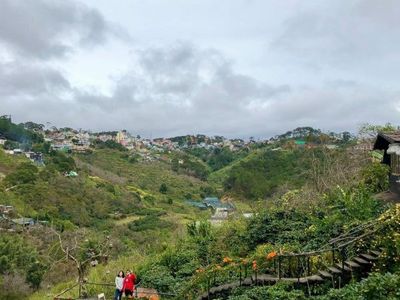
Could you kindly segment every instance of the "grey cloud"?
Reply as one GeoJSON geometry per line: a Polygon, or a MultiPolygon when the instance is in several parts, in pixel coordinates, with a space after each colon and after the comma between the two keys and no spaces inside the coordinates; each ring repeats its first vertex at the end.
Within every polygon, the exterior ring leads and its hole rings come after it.
{"type": "Polygon", "coordinates": [[[400,2],[395,0],[376,1],[372,0],[351,0],[349,1],[337,1],[329,2],[313,7],[302,7],[299,12],[295,14],[284,23],[282,32],[275,40],[271,47],[279,51],[284,51],[292,57],[316,67],[327,65],[349,70],[351,65],[360,68],[366,68],[366,61],[369,65],[375,63],[374,67],[391,68],[388,60],[398,56],[397,54],[400,50],[400,28],[397,24],[400,17],[400,2]]]}
{"type": "Polygon", "coordinates": [[[162,136],[192,133],[218,134],[245,137],[268,137],[299,126],[312,126],[329,130],[355,130],[359,124],[366,122],[378,122],[382,120],[394,122],[398,119],[400,104],[400,92],[383,90],[379,88],[367,86],[358,82],[342,80],[329,81],[319,87],[315,85],[300,87],[281,85],[276,86],[270,85],[235,71],[234,64],[215,50],[202,50],[190,44],[180,43],[172,47],[143,49],[135,52],[140,63],[132,66],[130,71],[116,79],[114,91],[108,96],[94,90],[73,88],[56,70],[32,68],[29,78],[37,76],[35,72],[42,72],[43,76],[37,91],[29,80],[18,80],[16,76],[23,76],[15,70],[0,74],[0,78],[15,77],[8,83],[19,82],[9,90],[6,84],[0,85],[0,94],[8,94],[13,90],[26,91],[17,99],[11,96],[3,98],[1,108],[4,112],[17,113],[23,121],[35,116],[41,122],[49,121],[58,126],[71,126],[99,130],[107,130],[125,128],[133,132],[148,136],[162,136]],[[174,83],[175,89],[164,89],[159,75],[164,83],[174,83]],[[189,91],[186,85],[190,85],[189,91]]]}
{"type": "MultiPolygon", "coordinates": [[[[260,46],[271,31],[265,31],[261,19],[240,33],[224,28],[217,37],[229,35],[231,43],[224,47],[237,47],[238,56],[233,61],[217,49],[212,39],[207,40],[207,31],[197,43],[149,40],[145,36],[141,48],[132,49],[132,57],[123,57],[127,65],[115,67],[117,74],[110,74],[112,87],[106,94],[102,86],[82,87],[79,76],[69,76],[68,72],[79,72],[81,67],[96,66],[97,55],[88,65],[74,66],[63,73],[63,58],[69,53],[79,56],[78,48],[103,44],[111,34],[125,40],[129,38],[119,26],[108,21],[97,10],[79,2],[40,0],[36,1],[4,0],[0,2],[0,53],[4,48],[14,57],[7,63],[0,60],[0,112],[14,114],[17,121],[33,120],[44,123],[50,121],[53,125],[102,130],[126,129],[147,136],[161,136],[193,133],[218,134],[243,137],[256,136],[267,137],[300,126],[312,126],[328,130],[356,130],[358,124],[369,122],[376,123],[397,122],[400,110],[400,92],[396,87],[399,76],[400,30],[397,23],[400,18],[400,3],[395,0],[373,0],[325,1],[317,5],[299,1],[300,10],[296,13],[291,4],[282,4],[283,8],[291,9],[292,15],[283,25],[278,37],[268,36],[269,40],[276,41],[268,48],[270,56],[249,58],[248,48],[260,46]],[[247,61],[259,62],[257,78],[250,68],[243,68],[247,61]]],[[[264,12],[271,8],[265,1],[259,1],[264,12]]],[[[99,62],[109,57],[99,50],[99,62]]],[[[154,20],[152,24],[154,32],[161,26],[154,20]]],[[[87,82],[104,82],[101,76],[87,82]]],[[[211,31],[215,23],[205,25],[211,31]]],[[[201,31],[202,24],[196,24],[196,30],[201,31]]],[[[116,53],[125,53],[126,45],[116,53]]],[[[207,11],[211,1],[203,4],[207,11]]],[[[175,7],[168,10],[173,14],[175,7]]]]}
{"type": "Polygon", "coordinates": [[[58,70],[48,67],[31,64],[5,63],[0,65],[0,95],[4,97],[14,97],[22,95],[26,95],[30,97],[35,97],[56,92],[69,91],[70,87],[69,83],[58,70]]]}
{"type": "Polygon", "coordinates": [[[0,3],[0,46],[4,45],[12,50],[13,53],[18,53],[24,56],[34,58],[45,59],[62,56],[72,51],[75,44],[88,45],[93,45],[103,43],[110,32],[109,24],[97,10],[88,7],[83,4],[73,1],[61,1],[39,0],[35,1],[13,0],[2,0],[0,3]]]}

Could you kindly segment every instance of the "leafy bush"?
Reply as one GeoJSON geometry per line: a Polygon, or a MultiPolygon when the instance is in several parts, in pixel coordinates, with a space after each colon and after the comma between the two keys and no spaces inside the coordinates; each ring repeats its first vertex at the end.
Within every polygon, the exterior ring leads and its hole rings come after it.
{"type": "Polygon", "coordinates": [[[303,244],[310,239],[306,230],[311,224],[311,220],[310,216],[294,210],[284,211],[286,210],[276,210],[274,211],[264,211],[256,216],[249,220],[245,240],[250,249],[254,249],[259,244],[267,243],[280,244],[291,243],[295,245],[303,244]]]}
{"type": "Polygon", "coordinates": [[[153,230],[161,228],[170,228],[174,225],[171,222],[164,220],[161,219],[156,216],[152,215],[148,216],[146,216],[138,220],[132,221],[132,222],[128,224],[129,229],[133,231],[138,231],[153,230]]]}
{"type": "Polygon", "coordinates": [[[262,199],[273,194],[277,187],[290,182],[290,185],[295,188],[304,184],[305,180],[303,174],[308,170],[307,159],[310,157],[308,151],[293,151],[289,152],[277,151],[266,151],[246,161],[242,161],[238,164],[233,166],[229,172],[228,176],[224,183],[225,190],[238,193],[249,199],[262,199]]]}
{"type": "Polygon", "coordinates": [[[400,299],[400,274],[389,274],[391,273],[384,274],[374,273],[367,278],[360,282],[350,284],[341,289],[333,289],[328,292],[327,295],[315,297],[312,299],[319,300],[358,300],[362,299],[385,300],[393,300],[400,299]]]}
{"type": "Polygon", "coordinates": [[[105,148],[117,150],[123,152],[129,151],[124,146],[112,140],[108,140],[104,142],[100,140],[95,140],[93,143],[94,146],[99,149],[107,149],[105,148]]]}
{"type": "Polygon", "coordinates": [[[160,193],[165,194],[167,193],[168,189],[166,184],[164,183],[163,182],[160,186],[159,191],[160,193]]]}
{"type": "Polygon", "coordinates": [[[376,193],[387,190],[389,187],[389,182],[388,178],[389,172],[389,166],[379,163],[375,162],[368,165],[362,170],[363,181],[370,192],[376,193]]]}
{"type": "Polygon", "coordinates": [[[43,142],[43,136],[31,130],[25,129],[22,124],[18,125],[13,123],[9,119],[4,117],[0,117],[0,133],[6,137],[7,139],[21,143],[31,144],[34,143],[39,143],[43,142]]]}
{"type": "Polygon", "coordinates": [[[32,164],[27,162],[26,163],[22,163],[18,166],[14,172],[6,176],[5,180],[8,185],[12,186],[20,184],[26,184],[33,183],[37,180],[38,168],[32,164]]]}
{"type": "Polygon", "coordinates": [[[67,172],[76,169],[76,165],[74,160],[72,157],[68,156],[62,152],[58,151],[52,151],[50,152],[49,161],[46,163],[49,163],[49,165],[54,165],[56,169],[60,172],[67,172]]]}
{"type": "Polygon", "coordinates": [[[38,255],[35,249],[24,241],[20,236],[2,234],[0,237],[0,274],[17,273],[21,272],[26,275],[26,280],[32,287],[36,289],[40,286],[45,270],[45,266],[38,261],[38,255]]]}
{"type": "Polygon", "coordinates": [[[304,293],[300,290],[294,290],[293,285],[285,283],[281,283],[275,285],[271,287],[267,286],[261,287],[255,287],[250,289],[240,288],[235,289],[232,294],[228,299],[231,300],[254,300],[263,299],[286,300],[301,300],[306,299],[304,293]]]}

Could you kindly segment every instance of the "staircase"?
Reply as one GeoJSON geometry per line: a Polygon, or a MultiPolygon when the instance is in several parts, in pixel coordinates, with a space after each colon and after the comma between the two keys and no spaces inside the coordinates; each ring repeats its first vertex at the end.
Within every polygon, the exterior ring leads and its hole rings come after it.
{"type": "Polygon", "coordinates": [[[280,281],[295,283],[297,288],[305,287],[309,295],[313,294],[314,287],[321,284],[327,284],[334,288],[340,288],[351,280],[359,280],[368,275],[381,254],[382,250],[376,251],[371,244],[371,237],[379,234],[386,224],[393,220],[390,216],[386,217],[359,225],[333,239],[316,251],[299,253],[275,253],[269,257],[255,261],[251,266],[241,260],[236,260],[229,265],[225,264],[224,268],[211,267],[203,272],[203,281],[206,280],[206,287],[204,283],[197,295],[199,300],[228,296],[231,290],[238,287],[265,285],[272,285],[280,281]],[[248,266],[252,275],[248,276],[248,266]]]}
{"type": "Polygon", "coordinates": [[[208,300],[223,297],[228,295],[232,289],[239,287],[246,287],[266,285],[272,285],[280,281],[291,282],[299,286],[304,285],[311,287],[318,284],[327,283],[331,284],[333,288],[339,288],[348,282],[353,278],[360,278],[367,277],[375,261],[379,259],[381,252],[372,250],[368,252],[361,253],[349,260],[343,261],[327,267],[326,269],[318,270],[316,274],[300,277],[281,277],[281,278],[267,274],[254,274],[250,277],[247,277],[242,280],[210,288],[207,292],[204,293],[197,299],[202,300],[208,300]]]}

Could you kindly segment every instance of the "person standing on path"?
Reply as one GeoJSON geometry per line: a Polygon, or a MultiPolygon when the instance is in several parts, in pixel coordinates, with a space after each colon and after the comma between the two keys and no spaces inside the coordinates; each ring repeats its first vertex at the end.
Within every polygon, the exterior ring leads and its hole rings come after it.
{"type": "Polygon", "coordinates": [[[119,271],[115,279],[115,284],[116,288],[114,296],[114,300],[120,300],[122,299],[122,295],[124,279],[124,273],[123,271],[119,271]]]}
{"type": "Polygon", "coordinates": [[[124,279],[123,286],[123,290],[125,294],[125,296],[132,300],[133,296],[133,293],[135,286],[136,275],[131,271],[133,270],[129,270],[126,272],[126,276],[124,279]]]}

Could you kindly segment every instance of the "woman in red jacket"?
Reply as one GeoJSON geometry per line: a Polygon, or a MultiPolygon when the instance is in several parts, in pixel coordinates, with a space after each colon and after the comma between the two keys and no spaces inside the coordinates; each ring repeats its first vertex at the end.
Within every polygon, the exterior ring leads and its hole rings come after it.
{"type": "Polygon", "coordinates": [[[128,270],[124,279],[123,286],[123,291],[125,292],[125,296],[132,300],[133,297],[133,292],[135,288],[135,284],[136,276],[131,270],[128,270]]]}

